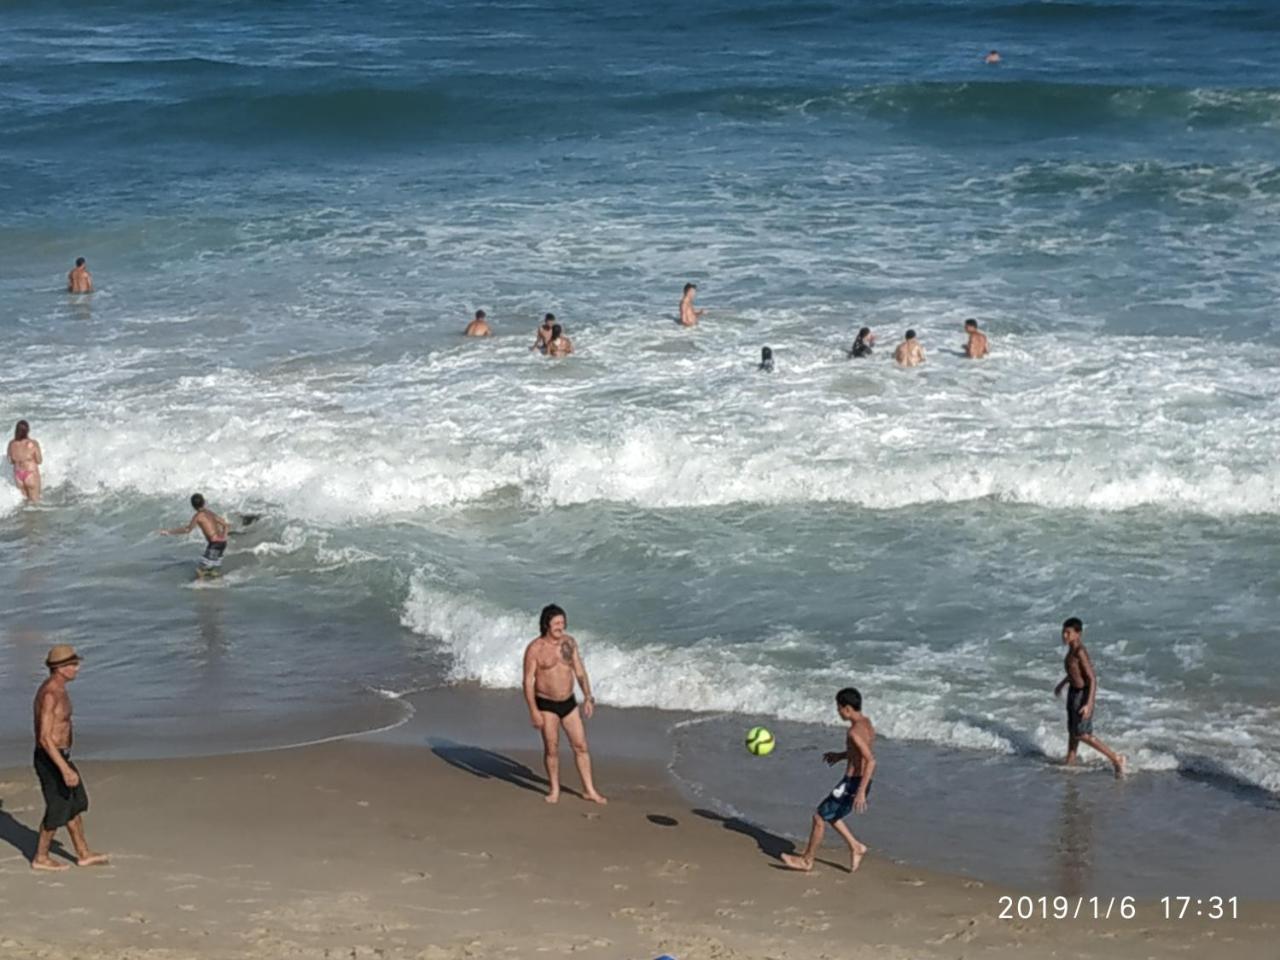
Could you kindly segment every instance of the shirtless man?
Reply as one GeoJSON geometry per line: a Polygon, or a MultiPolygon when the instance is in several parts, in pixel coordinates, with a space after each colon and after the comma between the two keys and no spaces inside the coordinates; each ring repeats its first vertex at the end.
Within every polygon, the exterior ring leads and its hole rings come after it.
{"type": "Polygon", "coordinates": [[[81,257],[76,259],[74,268],[68,274],[68,292],[75,294],[89,293],[93,292],[92,277],[87,268],[85,258],[81,257]]]}
{"type": "Polygon", "coordinates": [[[552,329],[556,322],[555,314],[547,313],[541,325],[537,328],[535,343],[529,348],[532,350],[538,350],[545,353],[551,338],[552,329]]]}
{"type": "Polygon", "coordinates": [[[912,329],[908,329],[903,341],[896,349],[894,355],[895,362],[901,367],[915,367],[924,363],[925,358],[923,349],[916,337],[916,332],[912,329]]]}
{"type": "Polygon", "coordinates": [[[573,353],[573,343],[568,337],[563,335],[562,328],[558,323],[552,326],[550,338],[546,347],[546,354],[550,357],[564,357],[573,353]]]}
{"type": "Polygon", "coordinates": [[[850,853],[850,872],[856,871],[867,850],[866,846],[857,840],[843,821],[853,810],[863,814],[867,808],[867,798],[876,766],[873,750],[875,730],[869,718],[861,713],[862,699],[858,690],[850,687],[840,690],[835,697],[840,718],[849,723],[844,751],[825,753],[823,759],[829,765],[846,762],[845,774],[828,797],[821,802],[813,816],[809,839],[803,854],[782,854],[781,859],[787,867],[804,872],[811,871],[825,831],[825,824],[829,823],[848,845],[850,853]]]}
{"type": "Polygon", "coordinates": [[[963,348],[965,355],[972,359],[980,359],[986,357],[989,352],[989,344],[987,336],[979,330],[977,321],[973,319],[967,319],[963,325],[968,338],[963,348]]]}
{"type": "Polygon", "coordinates": [[[492,335],[492,331],[487,322],[487,316],[485,310],[477,310],[473,319],[464,330],[464,336],[469,337],[487,337],[492,335]]]}
{"type": "Polygon", "coordinates": [[[46,806],[31,867],[36,870],[62,871],[69,865],[53,861],[48,853],[57,830],[66,826],[77,855],[77,865],[84,867],[107,863],[108,855],[93,853],[86,842],[82,818],[89,805],[87,793],[77,769],[70,759],[70,751],[73,741],[72,708],[66,685],[77,677],[81,658],[70,645],[61,644],[53,647],[45,658],[49,676],[37,690],[33,705],[35,742],[34,765],[40,783],[46,806]]]}
{"type": "Polygon", "coordinates": [[[1064,660],[1066,675],[1053,690],[1056,697],[1060,696],[1064,687],[1069,686],[1066,708],[1069,745],[1065,762],[1068,766],[1076,764],[1078,744],[1083,742],[1102,754],[1112,763],[1117,778],[1123,777],[1126,771],[1126,758],[1114,752],[1092,732],[1097,686],[1097,678],[1088,653],[1082,642],[1083,623],[1079,618],[1073,617],[1065,621],[1062,628],[1062,643],[1069,648],[1064,660]]]}
{"type": "Polygon", "coordinates": [[[207,540],[206,549],[198,562],[196,574],[199,579],[209,576],[219,576],[223,555],[226,549],[229,525],[225,519],[206,508],[203,496],[196,492],[189,500],[196,512],[186,526],[159,530],[160,535],[188,535],[197,525],[207,540]]]}
{"type": "Polygon", "coordinates": [[[697,285],[686,282],[679,307],[679,322],[682,326],[691,327],[697,324],[699,318],[706,312],[702,309],[695,309],[693,304],[697,293],[697,285]]]}
{"type": "Polygon", "coordinates": [[[16,423],[14,439],[9,442],[7,452],[8,458],[13,467],[14,482],[29,502],[38,502],[41,496],[42,482],[39,468],[42,463],[42,451],[38,442],[29,436],[29,423],[24,419],[16,423]]]}
{"type": "Polygon", "coordinates": [[[574,753],[575,762],[583,784],[585,798],[599,804],[608,802],[594,787],[584,721],[593,715],[595,702],[576,640],[565,632],[567,622],[565,612],[553,603],[545,607],[540,614],[540,635],[529,644],[524,654],[523,689],[533,727],[541,732],[549,787],[546,803],[557,803],[560,795],[559,756],[559,734],[561,727],[565,730],[574,753]],[[574,678],[582,688],[584,701],[580,710],[574,695],[574,678]]]}

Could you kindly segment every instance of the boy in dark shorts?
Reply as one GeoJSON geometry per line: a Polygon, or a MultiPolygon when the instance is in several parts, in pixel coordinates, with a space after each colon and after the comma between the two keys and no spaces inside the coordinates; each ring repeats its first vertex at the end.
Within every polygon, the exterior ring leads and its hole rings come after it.
{"type": "Polygon", "coordinates": [[[863,813],[867,808],[867,798],[876,766],[873,750],[875,730],[869,718],[861,713],[862,699],[859,691],[853,688],[844,688],[836,695],[838,715],[849,724],[844,751],[824,753],[824,761],[830,765],[846,761],[845,775],[815,812],[808,842],[802,855],[784,854],[780,857],[787,867],[804,872],[810,871],[823,838],[826,824],[830,824],[848,845],[850,852],[850,872],[856,871],[868,848],[856,839],[843,820],[853,811],[863,813]]]}
{"type": "Polygon", "coordinates": [[[1112,763],[1117,778],[1123,777],[1126,771],[1126,758],[1114,752],[1099,738],[1092,733],[1097,686],[1097,679],[1090,657],[1082,642],[1083,622],[1078,618],[1072,617],[1063,622],[1061,642],[1069,648],[1064,660],[1066,675],[1054,689],[1055,697],[1060,696],[1064,687],[1069,686],[1066,708],[1068,736],[1068,752],[1064,764],[1075,765],[1079,743],[1083,742],[1102,754],[1112,763]]]}

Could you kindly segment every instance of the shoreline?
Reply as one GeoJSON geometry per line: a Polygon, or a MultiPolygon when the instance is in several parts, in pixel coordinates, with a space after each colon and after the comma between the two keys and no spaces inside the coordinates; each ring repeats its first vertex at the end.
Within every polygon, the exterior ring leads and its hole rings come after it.
{"type": "MultiPolygon", "coordinates": [[[[881,771],[869,818],[852,823],[859,836],[865,821],[873,850],[898,864],[1021,889],[1037,895],[1242,895],[1280,903],[1280,881],[1259,856],[1274,828],[1276,805],[1274,797],[1250,797],[1173,772],[1135,775],[1118,785],[1095,764],[1068,771],[1045,757],[992,755],[926,743],[880,738],[881,771]],[[1199,837],[1179,835],[1192,820],[1201,823],[1199,837]]],[[[741,730],[761,719],[743,715],[606,707],[588,724],[593,756],[603,763],[641,763],[661,770],[664,785],[693,805],[802,840],[810,810],[831,786],[832,775],[815,757],[839,729],[765,719],[782,745],[767,761],[747,757],[738,742],[741,730]]],[[[536,751],[536,735],[529,731],[517,691],[487,689],[467,682],[379,698],[394,702],[402,716],[379,728],[284,744],[151,757],[98,752],[81,740],[77,761],[162,763],[266,755],[338,743],[361,743],[425,749],[448,745],[518,754],[536,751]]],[[[576,776],[567,757],[561,762],[568,783],[576,776]]],[[[29,747],[8,765],[21,770],[29,747]]]]}
{"type": "Polygon", "coordinates": [[[1075,955],[1135,959],[1185,946],[1189,937],[1205,937],[1221,957],[1254,957],[1280,921],[1278,904],[1242,902],[1237,921],[1161,920],[1157,903],[1139,900],[1134,920],[1001,921],[999,898],[1026,892],[893,863],[874,848],[856,875],[837,868],[840,848],[825,846],[815,873],[805,876],[780,868],[775,856],[792,845],[776,833],[690,805],[668,782],[661,765],[603,754],[596,761],[611,804],[601,809],[567,794],[556,807],[542,802],[538,757],[530,751],[498,751],[439,739],[429,749],[365,740],[190,760],[85,762],[92,804],[86,823],[91,844],[114,857],[109,868],[34,875],[23,858],[40,805],[34,781],[23,768],[0,770],[0,894],[7,916],[0,957],[111,960],[192,957],[375,957],[400,958],[525,957],[548,951],[604,960],[672,954],[680,959],[954,957],[1075,955]]]}

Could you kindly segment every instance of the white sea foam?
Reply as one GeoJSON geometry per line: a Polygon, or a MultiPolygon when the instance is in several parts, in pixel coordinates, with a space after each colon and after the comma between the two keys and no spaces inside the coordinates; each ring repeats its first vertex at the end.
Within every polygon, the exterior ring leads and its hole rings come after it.
{"type": "MultiPolygon", "coordinates": [[[[806,659],[812,666],[780,665],[774,655],[798,642],[795,635],[776,636],[757,644],[729,643],[715,635],[689,647],[673,647],[632,637],[598,636],[589,629],[575,629],[601,703],[619,706],[736,713],[812,723],[832,723],[831,693],[853,678],[873,696],[877,726],[886,736],[991,752],[1060,755],[1065,747],[1060,701],[1050,698],[1038,677],[1021,682],[982,646],[940,651],[925,646],[903,647],[890,665],[870,666],[859,663],[857,646],[806,659]]],[[[1184,700],[1133,696],[1103,701],[1101,709],[1109,711],[1108,741],[1128,754],[1132,770],[1190,769],[1205,773],[1225,774],[1272,791],[1280,791],[1280,751],[1273,749],[1271,733],[1280,721],[1280,711],[1220,703],[1211,717],[1184,700]]],[[[482,600],[441,589],[425,574],[414,575],[401,611],[401,623],[419,635],[442,643],[451,656],[451,679],[502,689],[519,688],[521,650],[532,634],[530,617],[491,607],[482,600]]]]}

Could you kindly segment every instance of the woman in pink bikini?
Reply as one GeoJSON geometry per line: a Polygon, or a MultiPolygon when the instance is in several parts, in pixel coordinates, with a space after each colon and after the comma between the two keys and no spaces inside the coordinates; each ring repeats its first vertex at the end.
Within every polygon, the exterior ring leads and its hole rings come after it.
{"type": "Polygon", "coordinates": [[[13,465],[15,483],[22,491],[27,501],[36,502],[41,498],[41,479],[39,467],[42,463],[42,453],[39,443],[29,437],[29,423],[25,420],[19,420],[16,425],[14,439],[8,443],[8,459],[13,465]]]}

